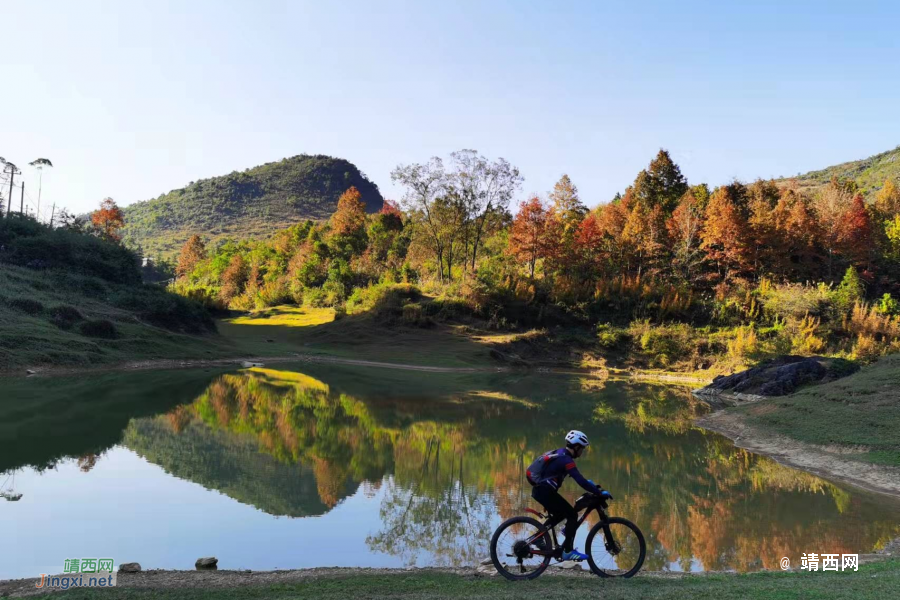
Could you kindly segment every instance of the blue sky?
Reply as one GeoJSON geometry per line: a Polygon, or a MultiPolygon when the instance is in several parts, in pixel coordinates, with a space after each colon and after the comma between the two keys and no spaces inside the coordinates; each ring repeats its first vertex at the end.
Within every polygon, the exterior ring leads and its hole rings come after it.
{"type": "MultiPolygon", "coordinates": [[[[344,157],[358,165],[390,198],[400,195],[388,176],[394,166],[469,147],[513,162],[526,178],[522,194],[547,192],[562,173],[569,173],[588,205],[603,203],[630,183],[661,146],[670,150],[692,183],[788,175],[867,156],[900,145],[900,4],[893,2],[499,2],[374,2],[168,1],[53,2],[2,2],[0,126],[0,155],[22,166],[36,157],[49,157],[57,167],[45,173],[43,200],[84,212],[109,195],[122,204],[153,197],[192,181],[303,153],[321,153],[344,157]]],[[[26,192],[35,197],[36,175],[25,169],[26,192]]]]}

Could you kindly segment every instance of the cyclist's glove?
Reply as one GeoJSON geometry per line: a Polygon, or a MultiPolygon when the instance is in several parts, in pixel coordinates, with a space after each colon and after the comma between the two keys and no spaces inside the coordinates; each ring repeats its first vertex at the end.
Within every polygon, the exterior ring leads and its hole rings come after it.
{"type": "Polygon", "coordinates": [[[605,490],[601,490],[600,498],[601,498],[605,500],[612,500],[613,498],[612,494],[609,492],[605,490]]]}

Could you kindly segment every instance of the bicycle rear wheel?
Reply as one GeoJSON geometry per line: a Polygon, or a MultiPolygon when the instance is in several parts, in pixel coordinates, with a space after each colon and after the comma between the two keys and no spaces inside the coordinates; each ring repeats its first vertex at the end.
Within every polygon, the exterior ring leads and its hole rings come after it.
{"type": "Polygon", "coordinates": [[[639,571],[644,561],[646,553],[646,544],[642,533],[637,526],[624,518],[612,517],[605,523],[601,522],[594,526],[589,533],[586,542],[586,551],[588,555],[588,561],[592,571],[602,577],[617,577],[630,578],[639,571]]]}
{"type": "Polygon", "coordinates": [[[492,563],[499,573],[509,580],[527,580],[537,578],[547,567],[551,559],[549,555],[533,554],[534,550],[547,552],[553,549],[553,535],[543,524],[530,517],[519,516],[509,519],[501,524],[493,534],[490,546],[492,563]],[[537,538],[533,543],[528,541],[537,538]]]}

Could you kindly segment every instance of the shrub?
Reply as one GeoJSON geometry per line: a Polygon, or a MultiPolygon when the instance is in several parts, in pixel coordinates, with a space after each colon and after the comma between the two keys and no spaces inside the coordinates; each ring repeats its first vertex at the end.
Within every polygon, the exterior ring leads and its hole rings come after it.
{"type": "Polygon", "coordinates": [[[612,349],[621,345],[627,338],[627,333],[620,329],[616,328],[609,324],[601,324],[597,326],[597,340],[600,347],[607,349],[612,349]]]}
{"type": "Polygon", "coordinates": [[[264,283],[258,290],[255,302],[257,308],[263,308],[291,302],[293,298],[289,290],[282,280],[272,280],[264,283]]]}
{"type": "Polygon", "coordinates": [[[81,313],[74,307],[66,305],[59,305],[50,309],[50,322],[62,329],[67,330],[72,328],[75,324],[83,319],[81,313]]]}
{"type": "Polygon", "coordinates": [[[874,337],[862,334],[858,336],[857,340],[853,347],[852,354],[854,359],[864,362],[870,362],[880,356],[882,347],[874,337]]]}
{"type": "Polygon", "coordinates": [[[79,325],[79,332],[84,336],[108,339],[114,339],[118,336],[118,332],[114,324],[110,320],[101,319],[99,320],[91,320],[83,322],[79,325]]]}
{"type": "Polygon", "coordinates": [[[321,308],[326,306],[326,293],[320,288],[306,288],[303,293],[303,305],[313,308],[321,308]]]}
{"type": "Polygon", "coordinates": [[[639,343],[640,348],[655,366],[667,366],[688,358],[695,352],[695,345],[692,339],[692,331],[689,325],[682,324],[662,325],[656,326],[650,325],[649,321],[645,321],[632,326],[632,334],[639,343]]]}
{"type": "Polygon", "coordinates": [[[107,281],[134,284],[141,282],[138,256],[118,243],[62,228],[53,229],[28,218],[4,219],[0,226],[0,246],[5,247],[4,260],[12,264],[33,269],[57,269],[76,274],[98,277],[107,281]]]}
{"type": "Polygon", "coordinates": [[[797,284],[790,284],[775,286],[767,285],[760,285],[759,293],[763,306],[769,315],[776,317],[801,319],[808,315],[820,315],[825,311],[829,303],[830,290],[826,285],[812,286],[797,284]]]}
{"type": "Polygon", "coordinates": [[[743,361],[756,355],[759,351],[759,341],[756,332],[752,326],[737,328],[734,338],[727,343],[729,356],[739,361],[743,361]]]}
{"type": "Polygon", "coordinates": [[[792,344],[793,350],[798,353],[808,355],[817,354],[825,348],[825,341],[817,335],[822,320],[818,318],[807,315],[793,327],[792,344]]]}
{"type": "Polygon", "coordinates": [[[433,321],[425,315],[422,305],[418,303],[409,303],[402,306],[402,322],[405,324],[420,327],[427,327],[432,325],[433,321]]]}
{"type": "Polygon", "coordinates": [[[12,308],[25,313],[29,315],[34,316],[41,314],[45,308],[41,302],[27,298],[13,298],[8,301],[8,305],[12,308]]]}
{"type": "Polygon", "coordinates": [[[216,331],[215,323],[203,306],[198,302],[156,289],[145,289],[143,309],[137,313],[140,319],[155,326],[179,333],[196,334],[216,331]]]}
{"type": "Polygon", "coordinates": [[[885,293],[878,303],[877,308],[878,312],[885,315],[900,315],[900,302],[892,298],[891,294],[885,293]]]}

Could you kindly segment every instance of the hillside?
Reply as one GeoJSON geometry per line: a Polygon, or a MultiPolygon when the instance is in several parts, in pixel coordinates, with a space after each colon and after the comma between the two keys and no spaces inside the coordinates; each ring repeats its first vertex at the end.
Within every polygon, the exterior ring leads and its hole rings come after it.
{"type": "Polygon", "coordinates": [[[151,200],[136,203],[125,208],[124,238],[127,244],[140,246],[146,256],[173,255],[192,234],[198,233],[211,240],[228,237],[241,238],[264,238],[276,231],[309,219],[324,219],[334,212],[338,197],[352,185],[359,190],[369,213],[381,209],[383,199],[376,185],[367,179],[356,166],[346,160],[320,155],[300,155],[222,176],[197,181],[151,200]]]}
{"type": "Polygon", "coordinates": [[[62,366],[84,366],[114,363],[139,359],[210,355],[219,349],[211,345],[216,326],[200,305],[156,286],[142,284],[137,256],[120,245],[87,234],[60,228],[54,230],[31,219],[18,217],[0,220],[0,372],[47,365],[62,366]]]}
{"type": "Polygon", "coordinates": [[[843,163],[794,177],[780,180],[782,182],[795,181],[799,183],[801,190],[809,192],[815,192],[817,188],[823,186],[835,176],[842,179],[852,179],[857,183],[861,192],[867,197],[873,196],[884,184],[885,180],[892,178],[900,184],[900,145],[897,148],[860,160],[843,163]]]}

